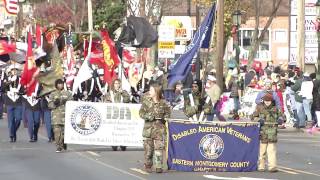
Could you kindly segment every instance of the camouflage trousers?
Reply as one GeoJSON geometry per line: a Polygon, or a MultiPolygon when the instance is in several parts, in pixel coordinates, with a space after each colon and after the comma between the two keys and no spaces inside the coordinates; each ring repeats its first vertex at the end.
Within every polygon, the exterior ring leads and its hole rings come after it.
{"type": "Polygon", "coordinates": [[[53,125],[53,130],[54,134],[55,142],[57,149],[63,149],[64,145],[64,125],[53,125]]]}
{"type": "Polygon", "coordinates": [[[149,138],[144,138],[143,142],[144,148],[144,152],[145,166],[148,167],[152,167],[153,163],[153,157],[155,162],[154,167],[157,168],[162,168],[163,164],[163,152],[165,148],[165,143],[166,137],[165,126],[163,123],[159,122],[155,122],[154,121],[151,127],[151,137],[149,138]]]}

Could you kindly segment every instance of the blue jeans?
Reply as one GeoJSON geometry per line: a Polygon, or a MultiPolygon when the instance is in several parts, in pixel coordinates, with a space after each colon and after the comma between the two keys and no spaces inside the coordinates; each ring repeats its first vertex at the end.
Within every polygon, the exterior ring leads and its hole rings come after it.
{"type": "Polygon", "coordinates": [[[17,106],[7,105],[7,114],[8,124],[9,132],[9,136],[13,138],[16,138],[16,133],[19,128],[21,122],[22,116],[22,108],[21,106],[17,106]]]}
{"type": "Polygon", "coordinates": [[[303,104],[302,102],[303,106],[304,112],[307,117],[307,121],[310,122],[312,122],[312,118],[311,109],[312,99],[303,99],[303,104]]]}
{"type": "Polygon", "coordinates": [[[37,139],[38,131],[38,130],[40,126],[40,111],[34,111],[30,109],[26,108],[26,110],[25,110],[28,121],[28,130],[30,139],[35,139],[35,140],[37,139]]]}
{"type": "Polygon", "coordinates": [[[24,127],[27,127],[28,121],[26,114],[26,104],[25,103],[27,102],[22,101],[22,111],[21,109],[22,113],[21,111],[22,115],[22,119],[24,124],[24,127]]]}
{"type": "Polygon", "coordinates": [[[53,131],[51,123],[51,111],[49,110],[44,110],[42,111],[43,113],[43,120],[44,120],[47,132],[48,139],[53,139],[53,131]]]}
{"type": "Polygon", "coordinates": [[[304,104],[300,102],[296,102],[297,114],[298,118],[297,119],[297,126],[302,127],[304,127],[305,126],[306,116],[303,105],[304,104]]]}
{"type": "Polygon", "coordinates": [[[237,112],[239,112],[237,111],[241,108],[240,107],[239,97],[233,97],[234,107],[234,111],[237,112]]]}
{"type": "Polygon", "coordinates": [[[213,109],[213,114],[207,115],[207,121],[213,121],[215,115],[216,115],[219,121],[226,121],[226,120],[221,114],[218,108],[219,101],[217,101],[214,106],[213,109]]]}
{"type": "Polygon", "coordinates": [[[0,96],[0,119],[4,118],[3,117],[3,108],[4,104],[3,99],[1,94],[0,96]]]}

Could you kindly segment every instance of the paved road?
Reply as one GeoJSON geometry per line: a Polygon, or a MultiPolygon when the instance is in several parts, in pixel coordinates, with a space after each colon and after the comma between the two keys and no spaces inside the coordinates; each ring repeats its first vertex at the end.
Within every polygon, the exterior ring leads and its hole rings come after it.
{"type": "Polygon", "coordinates": [[[43,126],[40,130],[40,134],[39,141],[35,143],[28,143],[27,128],[19,128],[18,139],[16,143],[9,143],[7,124],[6,120],[0,120],[0,180],[54,180],[61,179],[66,180],[70,179],[85,180],[114,180],[112,179],[123,180],[147,179],[156,180],[182,180],[205,179],[242,179],[246,179],[253,178],[250,180],[259,179],[276,179],[291,180],[295,179],[316,180],[320,179],[320,135],[311,135],[304,133],[287,130],[281,132],[279,136],[278,152],[280,172],[276,173],[261,173],[257,172],[243,173],[195,173],[175,172],[171,171],[161,174],[148,174],[141,170],[142,168],[143,150],[131,148],[124,152],[113,152],[110,147],[70,145],[68,151],[63,153],[55,153],[55,148],[54,144],[48,143],[43,126]]]}

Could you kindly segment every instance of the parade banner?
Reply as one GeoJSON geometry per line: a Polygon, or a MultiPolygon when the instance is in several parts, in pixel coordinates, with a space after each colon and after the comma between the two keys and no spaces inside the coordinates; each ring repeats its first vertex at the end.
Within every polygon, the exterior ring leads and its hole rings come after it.
{"type": "Polygon", "coordinates": [[[140,118],[139,114],[140,104],[111,103],[98,103],[74,101],[68,101],[66,105],[65,122],[65,143],[70,144],[97,145],[120,146],[130,146],[141,147],[143,146],[142,139],[142,132],[144,124],[144,120],[140,118]]]}
{"type": "Polygon", "coordinates": [[[259,148],[259,128],[257,123],[229,123],[204,124],[194,123],[172,122],[168,122],[168,166],[170,170],[185,171],[218,171],[222,172],[227,171],[235,172],[254,171],[257,169],[257,165],[259,148]]]}

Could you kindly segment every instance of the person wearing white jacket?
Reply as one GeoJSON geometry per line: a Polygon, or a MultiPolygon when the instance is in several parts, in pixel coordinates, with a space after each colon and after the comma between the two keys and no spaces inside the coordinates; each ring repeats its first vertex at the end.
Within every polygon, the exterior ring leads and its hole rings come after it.
{"type": "Polygon", "coordinates": [[[299,95],[301,95],[303,99],[302,105],[303,104],[304,113],[306,114],[307,118],[307,126],[311,124],[312,124],[311,106],[313,99],[313,95],[312,93],[314,84],[308,73],[304,73],[303,78],[302,84],[301,85],[301,89],[299,93],[299,95]]]}

